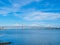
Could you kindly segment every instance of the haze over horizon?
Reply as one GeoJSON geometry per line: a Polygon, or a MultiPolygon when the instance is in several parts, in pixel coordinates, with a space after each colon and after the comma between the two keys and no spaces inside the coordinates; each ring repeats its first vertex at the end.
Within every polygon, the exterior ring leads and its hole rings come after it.
{"type": "Polygon", "coordinates": [[[60,0],[0,0],[0,26],[22,26],[20,25],[29,26],[40,26],[43,27],[41,26],[54,27],[60,27],[60,0]]]}

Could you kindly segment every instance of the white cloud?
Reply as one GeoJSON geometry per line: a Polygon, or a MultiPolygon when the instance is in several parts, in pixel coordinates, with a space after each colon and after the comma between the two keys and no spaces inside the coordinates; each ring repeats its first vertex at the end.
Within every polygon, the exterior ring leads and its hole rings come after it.
{"type": "MultiPolygon", "coordinates": [[[[33,1],[35,0],[9,0],[10,4],[11,3],[10,7],[5,6],[0,8],[0,14],[2,15],[6,15],[11,12],[17,12],[21,10],[21,7],[27,4],[32,2],[33,1]]],[[[0,1],[1,4],[6,5],[3,1],[0,1]]]]}
{"type": "Polygon", "coordinates": [[[7,14],[8,12],[9,14],[8,10],[3,9],[1,10],[0,11],[0,15],[6,16],[7,14]]]}
{"type": "Polygon", "coordinates": [[[24,18],[25,20],[29,21],[33,21],[36,20],[34,21],[39,20],[52,20],[60,18],[60,13],[54,13],[42,12],[31,12],[31,14],[30,12],[28,16],[27,14],[24,18]]]}
{"type": "Polygon", "coordinates": [[[45,27],[57,27],[57,25],[56,24],[52,24],[43,22],[32,22],[28,24],[23,24],[23,26],[34,26],[45,27]]]}
{"type": "MultiPolygon", "coordinates": [[[[1,9],[0,12],[1,15],[6,15],[11,12],[13,13],[16,12],[26,11],[22,9],[21,8],[21,7],[30,3],[34,1],[38,2],[43,0],[9,0],[10,4],[11,3],[10,7],[4,7],[0,8],[1,9]]],[[[3,2],[3,1],[0,1],[0,3],[7,5],[3,2]]],[[[29,9],[30,10],[26,10],[27,11],[25,12],[32,11],[32,9],[29,9]]],[[[51,5],[48,3],[44,4],[42,5],[51,5]]],[[[36,9],[33,9],[33,11],[34,10],[36,9]]],[[[39,17],[38,19],[40,19],[39,17]]],[[[26,18],[27,18],[27,17],[26,16],[26,18]]],[[[36,16],[36,18],[37,18],[37,17],[36,16]]]]}
{"type": "Polygon", "coordinates": [[[20,26],[22,25],[18,23],[14,23],[16,24],[13,24],[13,26],[20,26]]]}

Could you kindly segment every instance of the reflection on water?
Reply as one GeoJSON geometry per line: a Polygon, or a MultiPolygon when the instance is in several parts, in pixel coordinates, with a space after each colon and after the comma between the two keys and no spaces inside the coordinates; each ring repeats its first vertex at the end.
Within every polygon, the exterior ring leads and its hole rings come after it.
{"type": "Polygon", "coordinates": [[[10,29],[12,30],[0,30],[0,42],[13,42],[9,45],[60,45],[60,30],[14,30],[10,29]]]}

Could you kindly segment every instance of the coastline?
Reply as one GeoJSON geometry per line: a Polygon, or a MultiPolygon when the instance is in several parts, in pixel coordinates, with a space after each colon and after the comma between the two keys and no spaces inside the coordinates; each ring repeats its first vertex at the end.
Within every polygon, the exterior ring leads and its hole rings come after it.
{"type": "Polygon", "coordinates": [[[46,27],[34,26],[22,26],[24,27],[20,26],[0,26],[0,30],[11,29],[30,29],[28,30],[32,29],[36,30],[37,29],[60,29],[60,27],[46,27]]]}

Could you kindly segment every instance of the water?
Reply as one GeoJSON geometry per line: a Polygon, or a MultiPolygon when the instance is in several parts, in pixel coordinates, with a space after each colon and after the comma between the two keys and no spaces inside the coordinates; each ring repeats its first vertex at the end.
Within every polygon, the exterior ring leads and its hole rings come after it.
{"type": "Polygon", "coordinates": [[[0,30],[0,42],[13,42],[9,45],[60,45],[60,30],[21,30],[17,29],[19,30],[13,29],[9,29],[11,30],[0,30]]]}

